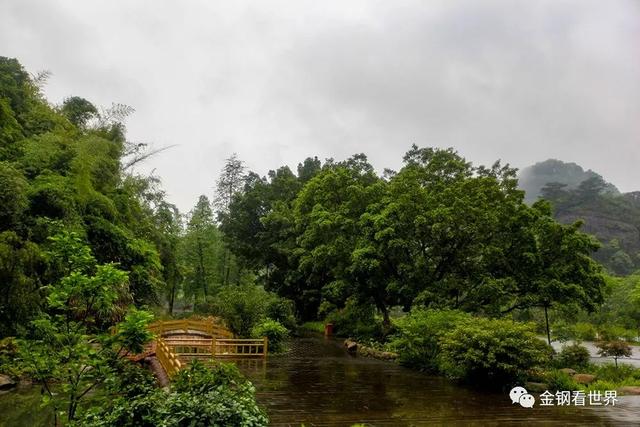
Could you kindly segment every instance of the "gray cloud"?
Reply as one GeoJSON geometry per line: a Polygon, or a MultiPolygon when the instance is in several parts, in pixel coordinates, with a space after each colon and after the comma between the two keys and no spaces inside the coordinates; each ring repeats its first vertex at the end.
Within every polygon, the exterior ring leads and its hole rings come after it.
{"type": "Polygon", "coordinates": [[[0,54],[19,58],[31,72],[47,68],[55,73],[46,90],[53,102],[75,93],[102,105],[123,101],[138,110],[128,123],[131,140],[179,146],[149,161],[143,170],[155,169],[173,201],[187,211],[201,193],[209,194],[224,158],[235,152],[260,174],[284,164],[294,165],[308,155],[342,158],[356,152],[366,152],[376,168],[397,168],[409,144],[453,146],[474,163],[490,163],[499,158],[520,167],[551,157],[577,162],[602,174],[624,191],[640,189],[640,79],[640,52],[636,49],[640,33],[640,9],[634,0],[598,1],[379,1],[179,2],[141,1],[39,1],[9,0],[0,4],[0,54]]]}

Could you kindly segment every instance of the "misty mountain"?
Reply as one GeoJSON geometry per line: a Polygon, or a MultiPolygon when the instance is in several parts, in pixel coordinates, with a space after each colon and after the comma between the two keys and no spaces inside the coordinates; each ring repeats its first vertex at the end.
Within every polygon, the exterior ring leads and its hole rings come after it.
{"type": "MultiPolygon", "coordinates": [[[[533,203],[541,195],[541,191],[544,186],[550,183],[558,183],[565,184],[568,190],[577,188],[582,182],[590,178],[596,177],[604,180],[602,176],[595,172],[589,169],[585,170],[579,165],[575,163],[568,163],[555,159],[549,159],[521,169],[519,176],[519,185],[521,189],[525,190],[526,194],[525,198],[528,203],[533,203]]],[[[618,189],[612,184],[605,181],[606,186],[603,191],[614,194],[619,194],[618,189]]]]}
{"type": "Polygon", "coordinates": [[[626,275],[640,268],[640,192],[634,192],[621,194],[614,185],[608,182],[599,174],[591,170],[586,170],[574,163],[566,163],[559,160],[550,159],[523,169],[519,176],[519,187],[526,191],[526,200],[531,203],[542,197],[553,203],[555,219],[563,223],[571,223],[577,220],[584,220],[583,231],[592,234],[598,238],[604,246],[593,256],[613,273],[626,275]]]}

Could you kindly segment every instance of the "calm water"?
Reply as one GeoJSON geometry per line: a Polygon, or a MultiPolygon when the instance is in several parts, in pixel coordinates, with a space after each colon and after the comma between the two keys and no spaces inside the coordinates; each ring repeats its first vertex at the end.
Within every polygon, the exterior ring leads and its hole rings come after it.
{"type": "MultiPolygon", "coordinates": [[[[615,407],[536,407],[527,409],[511,404],[506,394],[480,392],[455,385],[441,378],[434,377],[403,368],[392,363],[363,358],[355,358],[347,354],[338,340],[327,340],[317,337],[293,339],[290,352],[281,356],[271,356],[267,362],[259,360],[237,362],[256,385],[258,401],[265,407],[274,426],[343,426],[359,422],[374,426],[476,425],[640,425],[640,397],[622,397],[615,407]]],[[[30,426],[46,425],[39,410],[39,388],[32,387],[0,394],[0,426],[30,426]]]]}
{"type": "Polygon", "coordinates": [[[427,375],[403,368],[392,363],[349,356],[338,341],[311,337],[295,339],[287,356],[271,356],[265,366],[263,362],[241,362],[241,368],[256,384],[258,400],[267,410],[273,426],[286,426],[345,426],[358,422],[379,426],[468,425],[640,425],[640,397],[622,397],[615,407],[536,407],[528,409],[513,405],[506,394],[480,392],[455,385],[444,379],[427,375]]]}

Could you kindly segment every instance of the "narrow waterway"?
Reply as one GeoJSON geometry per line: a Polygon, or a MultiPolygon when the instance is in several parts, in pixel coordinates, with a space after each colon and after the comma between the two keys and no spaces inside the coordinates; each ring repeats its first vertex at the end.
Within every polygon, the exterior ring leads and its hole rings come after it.
{"type": "Polygon", "coordinates": [[[337,340],[325,340],[319,336],[293,339],[290,352],[281,356],[271,356],[268,361],[241,361],[241,368],[256,385],[258,400],[265,407],[274,426],[344,426],[358,422],[376,426],[471,425],[635,425],[640,424],[640,400],[637,396],[621,398],[615,407],[536,407],[529,409],[513,405],[506,394],[481,392],[456,385],[444,379],[403,368],[393,363],[350,356],[337,340]]]}

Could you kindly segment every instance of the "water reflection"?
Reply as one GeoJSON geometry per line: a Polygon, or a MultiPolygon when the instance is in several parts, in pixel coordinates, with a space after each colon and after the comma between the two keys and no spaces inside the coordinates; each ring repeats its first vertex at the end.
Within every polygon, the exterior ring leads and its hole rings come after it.
{"type": "MultiPolygon", "coordinates": [[[[345,426],[360,422],[375,426],[477,425],[640,425],[640,396],[622,397],[615,407],[536,407],[527,409],[511,404],[506,394],[480,392],[457,386],[441,378],[429,376],[386,362],[363,358],[353,358],[344,351],[338,341],[312,337],[292,340],[290,353],[280,356],[270,356],[268,360],[248,359],[236,361],[240,368],[256,385],[258,401],[265,407],[274,426],[345,426]]],[[[40,408],[40,387],[26,387],[0,394],[0,426],[30,426],[51,425],[50,411],[40,408]]]]}
{"type": "Polygon", "coordinates": [[[621,422],[637,422],[637,404],[612,408],[538,407],[527,409],[511,404],[506,394],[480,392],[455,385],[444,379],[427,375],[400,367],[392,363],[363,358],[353,358],[344,351],[338,341],[313,337],[297,338],[291,344],[291,351],[283,356],[270,356],[268,362],[255,360],[253,365],[240,360],[240,368],[256,384],[258,400],[267,410],[273,425],[298,427],[303,423],[308,426],[350,425],[357,422],[378,426],[409,426],[462,424],[467,425],[523,424],[532,425],[617,425],[621,422]],[[618,410],[616,419],[610,417],[611,413],[618,410]]]}

